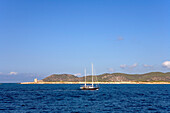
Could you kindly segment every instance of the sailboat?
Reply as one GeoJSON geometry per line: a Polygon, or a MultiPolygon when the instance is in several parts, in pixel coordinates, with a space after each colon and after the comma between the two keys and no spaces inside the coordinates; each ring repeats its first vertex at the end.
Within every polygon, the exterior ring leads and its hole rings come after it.
{"type": "Polygon", "coordinates": [[[93,63],[92,66],[92,85],[87,85],[86,80],[86,68],[85,71],[85,83],[83,87],[80,87],[81,90],[99,90],[99,87],[97,85],[96,87],[94,86],[93,77],[93,63]]]}

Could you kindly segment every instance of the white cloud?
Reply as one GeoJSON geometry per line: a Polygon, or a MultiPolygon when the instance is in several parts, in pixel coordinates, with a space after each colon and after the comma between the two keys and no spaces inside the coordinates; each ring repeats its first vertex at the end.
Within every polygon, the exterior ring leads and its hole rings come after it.
{"type": "Polygon", "coordinates": [[[116,39],[120,41],[123,40],[125,39],[122,37],[119,37],[116,39]]]}
{"type": "Polygon", "coordinates": [[[170,61],[166,61],[162,63],[162,66],[166,68],[169,68],[170,70],[170,61]]]}
{"type": "Polygon", "coordinates": [[[81,73],[76,73],[78,74],[73,74],[76,76],[81,76],[81,73]]]}
{"type": "Polygon", "coordinates": [[[152,67],[154,66],[145,64],[142,66],[147,67],[152,67]]]}
{"type": "Polygon", "coordinates": [[[136,63],[134,64],[128,67],[133,68],[137,67],[138,64],[136,63]]]}
{"type": "Polygon", "coordinates": [[[112,68],[108,68],[109,73],[110,72],[114,72],[114,69],[112,68]]]}
{"type": "Polygon", "coordinates": [[[9,75],[17,75],[19,73],[17,72],[10,72],[9,75]]]}
{"type": "Polygon", "coordinates": [[[125,69],[126,68],[131,69],[137,67],[138,65],[139,64],[135,63],[132,65],[125,65],[127,64],[120,65],[120,68],[125,69]]]}
{"type": "Polygon", "coordinates": [[[125,68],[128,66],[126,64],[122,64],[121,66],[120,64],[120,68],[124,69],[125,68]]]}

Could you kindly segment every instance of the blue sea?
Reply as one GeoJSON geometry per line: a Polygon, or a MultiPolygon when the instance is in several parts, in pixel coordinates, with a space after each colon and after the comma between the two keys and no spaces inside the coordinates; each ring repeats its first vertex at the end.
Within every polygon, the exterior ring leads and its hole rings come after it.
{"type": "Polygon", "coordinates": [[[100,89],[97,91],[85,91],[79,90],[80,85],[76,84],[72,85],[68,84],[67,85],[59,84],[49,84],[35,85],[7,84],[0,84],[0,113],[49,113],[47,112],[54,113],[73,113],[77,112],[86,113],[91,113],[89,112],[96,113],[100,112],[107,113],[137,113],[135,112],[144,113],[166,113],[170,112],[170,85],[130,85],[124,84],[118,85],[112,84],[114,85],[100,85],[100,89]]]}

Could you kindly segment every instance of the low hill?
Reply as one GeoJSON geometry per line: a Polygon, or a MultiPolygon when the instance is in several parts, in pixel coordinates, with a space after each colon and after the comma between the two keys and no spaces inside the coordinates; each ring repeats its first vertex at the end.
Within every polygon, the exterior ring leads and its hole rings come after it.
{"type": "MultiPolygon", "coordinates": [[[[143,82],[170,82],[170,72],[166,73],[158,72],[150,72],[152,73],[138,74],[133,74],[117,73],[107,73],[95,76],[94,77],[94,81],[105,82],[122,82],[120,81],[129,82],[133,81],[138,82],[136,81],[143,82]]],[[[41,80],[44,82],[62,82],[60,81],[67,82],[82,82],[86,79],[83,77],[79,77],[69,74],[55,74],[51,75],[41,80]]],[[[87,81],[91,81],[92,76],[87,76],[87,81]]]]}
{"type": "Polygon", "coordinates": [[[73,75],[69,74],[55,74],[51,75],[47,77],[42,80],[44,82],[54,82],[59,81],[60,82],[65,81],[69,82],[78,81],[79,78],[73,75]]]}

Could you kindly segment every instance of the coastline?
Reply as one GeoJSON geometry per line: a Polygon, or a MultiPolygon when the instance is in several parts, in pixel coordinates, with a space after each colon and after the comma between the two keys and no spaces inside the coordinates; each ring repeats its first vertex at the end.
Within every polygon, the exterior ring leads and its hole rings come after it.
{"type": "MultiPolygon", "coordinates": [[[[94,84],[170,84],[170,82],[125,82],[121,81],[123,82],[94,82],[94,84]]],[[[19,83],[22,84],[83,84],[86,82],[21,82],[23,83],[19,83]]],[[[91,84],[91,82],[87,82],[87,84],[91,84]]]]}

